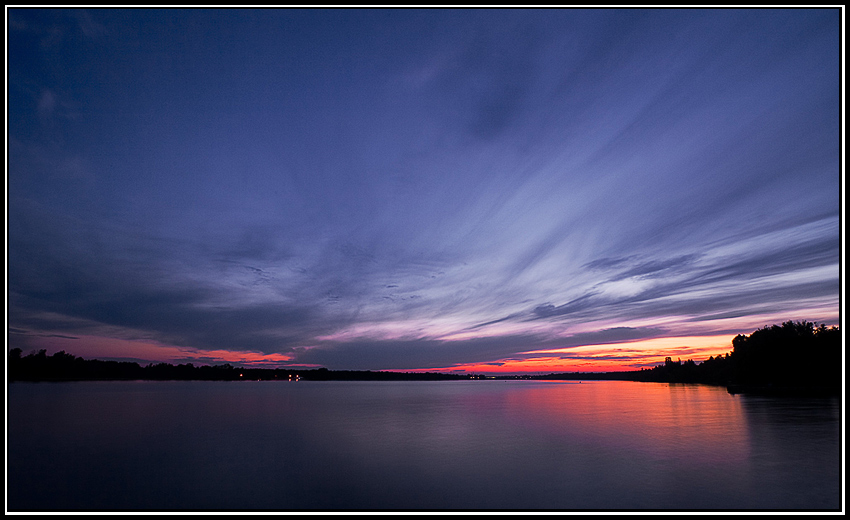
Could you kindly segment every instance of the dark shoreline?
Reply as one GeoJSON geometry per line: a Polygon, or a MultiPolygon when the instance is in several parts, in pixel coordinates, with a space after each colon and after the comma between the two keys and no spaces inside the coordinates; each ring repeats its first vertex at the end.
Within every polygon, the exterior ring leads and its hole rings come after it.
{"type": "Polygon", "coordinates": [[[228,366],[214,366],[172,365],[162,364],[143,367],[136,363],[75,359],[76,365],[92,365],[87,377],[80,373],[66,372],[48,374],[9,374],[8,383],[22,382],[41,383],[112,381],[219,381],[225,382],[248,381],[278,381],[282,382],[321,381],[460,381],[468,380],[580,381],[623,381],[680,384],[698,384],[725,387],[731,395],[742,394],[775,397],[836,397],[842,394],[840,385],[829,386],[779,385],[754,385],[698,381],[671,381],[660,378],[648,377],[647,371],[554,373],[543,375],[501,375],[497,376],[383,371],[332,371],[323,368],[304,370],[268,369],[250,369],[228,366]]]}
{"type": "Polygon", "coordinates": [[[789,322],[756,330],[750,335],[737,335],[732,342],[733,352],[711,357],[699,364],[692,360],[680,361],[667,357],[664,363],[650,369],[616,372],[579,372],[526,375],[487,376],[483,374],[455,374],[420,372],[371,371],[283,368],[274,369],[238,367],[228,364],[213,366],[195,366],[191,363],[175,365],[164,363],[142,366],[135,362],[88,360],[60,351],[48,357],[44,349],[24,356],[18,347],[8,352],[7,377],[9,382],[22,381],[193,380],[212,381],[266,380],[291,381],[423,381],[495,379],[506,380],[613,380],[647,382],[707,384],[726,387],[731,394],[743,393],[780,396],[801,395],[840,395],[842,388],[842,353],[839,329],[809,322],[789,322]]]}

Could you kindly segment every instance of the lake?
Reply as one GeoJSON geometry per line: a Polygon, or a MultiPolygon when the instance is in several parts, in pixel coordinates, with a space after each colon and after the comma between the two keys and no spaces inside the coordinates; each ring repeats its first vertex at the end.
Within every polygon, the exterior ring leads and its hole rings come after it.
{"type": "Polygon", "coordinates": [[[615,381],[485,381],[417,382],[142,382],[15,383],[7,385],[7,510],[419,510],[652,510],[839,509],[841,497],[841,409],[839,399],[800,399],[731,395],[722,387],[615,381]]]}

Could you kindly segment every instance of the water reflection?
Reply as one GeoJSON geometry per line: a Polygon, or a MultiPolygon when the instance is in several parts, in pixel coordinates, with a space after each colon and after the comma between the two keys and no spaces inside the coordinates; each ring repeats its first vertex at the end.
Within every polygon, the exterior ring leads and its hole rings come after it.
{"type": "Polygon", "coordinates": [[[780,399],[757,396],[742,396],[742,404],[752,451],[749,461],[751,491],[758,496],[763,507],[773,507],[777,504],[789,509],[802,508],[831,509],[839,507],[841,469],[839,416],[840,406],[838,399],[808,398],[792,398],[780,399]]]}
{"type": "Polygon", "coordinates": [[[613,448],[643,453],[649,456],[665,460],[694,459],[704,464],[716,463],[731,458],[741,459],[748,456],[749,445],[744,415],[739,400],[727,398],[725,388],[709,386],[655,383],[635,384],[631,382],[591,382],[581,383],[551,383],[508,394],[510,413],[528,423],[559,432],[567,432],[572,440],[607,445],[613,448]]]}
{"type": "Polygon", "coordinates": [[[219,383],[203,382],[14,384],[9,387],[8,492],[10,509],[523,509],[717,509],[838,507],[838,452],[837,409],[733,396],[716,387],[622,382],[463,381],[459,382],[379,382],[219,383]]]}

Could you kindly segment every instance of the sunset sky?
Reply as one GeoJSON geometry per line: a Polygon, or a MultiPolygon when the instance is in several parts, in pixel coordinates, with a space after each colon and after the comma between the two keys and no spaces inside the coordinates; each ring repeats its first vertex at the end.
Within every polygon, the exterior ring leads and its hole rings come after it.
{"type": "Polygon", "coordinates": [[[7,348],[62,350],[85,358],[365,370],[519,372],[624,370],[652,366],[668,357],[699,360],[730,351],[733,336],[792,319],[839,325],[841,133],[841,13],[838,9],[794,10],[35,10],[7,9],[7,348]]]}

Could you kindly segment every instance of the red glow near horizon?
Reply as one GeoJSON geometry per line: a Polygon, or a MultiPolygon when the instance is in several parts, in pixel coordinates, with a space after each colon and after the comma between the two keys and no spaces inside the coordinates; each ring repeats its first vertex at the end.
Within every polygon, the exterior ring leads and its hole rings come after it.
{"type": "Polygon", "coordinates": [[[701,362],[712,356],[722,355],[732,350],[731,340],[735,335],[721,335],[719,336],[698,336],[661,338],[614,344],[592,345],[559,349],[538,350],[525,352],[523,358],[513,358],[480,363],[471,363],[428,369],[410,370],[416,372],[453,372],[499,374],[546,373],[553,372],[612,372],[637,370],[654,366],[663,363],[667,356],[684,361],[688,359],[701,362]]]}
{"type": "Polygon", "coordinates": [[[158,363],[186,363],[215,365],[227,363],[236,364],[250,368],[281,368],[285,367],[302,368],[318,368],[319,365],[292,364],[292,356],[278,353],[265,354],[257,352],[228,350],[224,349],[208,350],[171,346],[149,341],[128,340],[95,336],[77,336],[76,338],[51,336],[32,343],[38,349],[46,349],[48,355],[61,351],[77,356],[89,359],[128,359],[158,363]]]}
{"type": "MultiPolygon", "coordinates": [[[[532,350],[521,353],[516,357],[485,362],[451,365],[433,368],[409,369],[388,368],[380,369],[385,371],[504,374],[514,374],[564,372],[608,372],[638,370],[663,363],[665,357],[700,362],[713,355],[721,355],[731,351],[732,335],[662,338],[614,344],[589,345],[559,349],[532,350]]],[[[91,359],[129,359],[154,363],[233,364],[251,368],[318,368],[322,365],[295,363],[293,357],[287,354],[251,352],[222,349],[206,350],[172,346],[149,341],[128,340],[93,336],[66,337],[50,336],[30,342],[29,347],[45,348],[50,355],[61,350],[73,355],[91,359]]]]}

